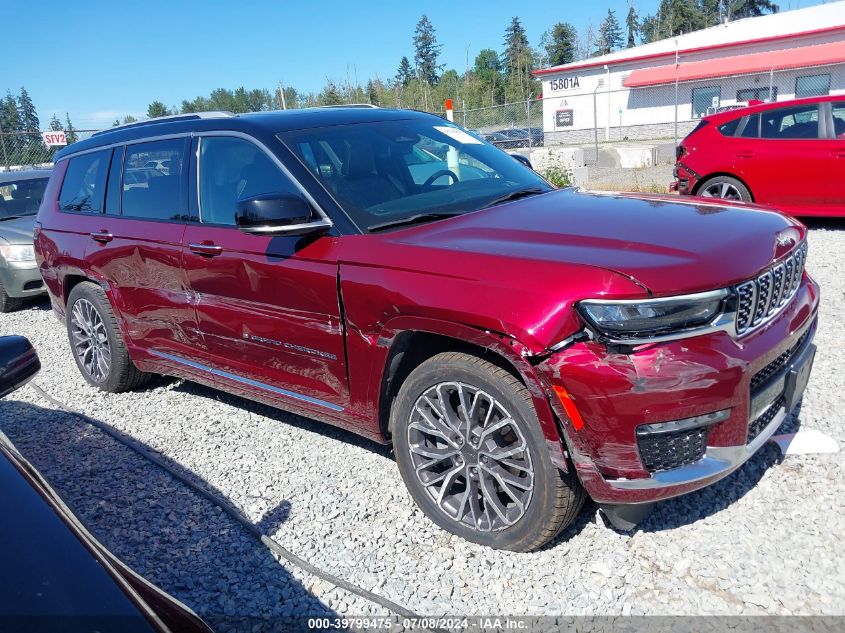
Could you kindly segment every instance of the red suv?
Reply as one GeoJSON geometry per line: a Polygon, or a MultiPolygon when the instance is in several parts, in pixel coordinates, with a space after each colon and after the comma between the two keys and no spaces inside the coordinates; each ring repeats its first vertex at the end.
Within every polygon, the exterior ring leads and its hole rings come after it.
{"type": "Polygon", "coordinates": [[[239,115],[214,113],[155,120],[106,131],[60,151],[38,218],[35,242],[40,269],[82,375],[93,385],[112,393],[137,387],[152,373],[179,376],[349,429],[394,447],[398,467],[416,503],[438,525],[467,539],[499,548],[530,550],[544,545],[574,519],[588,493],[617,527],[630,528],[653,502],[696,490],[723,478],[750,458],[784,420],[803,393],[812,364],[819,290],[805,272],[806,228],[779,213],[704,201],[560,191],[512,157],[435,115],[382,109],[336,108],[239,115]]]}
{"type": "Polygon", "coordinates": [[[677,148],[676,181],[672,187],[682,194],[748,201],[774,206],[782,211],[801,216],[828,216],[845,214],[845,114],[845,95],[833,97],[819,97],[758,105],[704,117],[696,129],[687,136],[677,148]]]}

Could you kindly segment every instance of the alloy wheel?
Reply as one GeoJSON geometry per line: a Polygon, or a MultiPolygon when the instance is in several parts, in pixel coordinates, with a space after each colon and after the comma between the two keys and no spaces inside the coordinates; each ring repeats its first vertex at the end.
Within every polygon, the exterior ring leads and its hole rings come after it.
{"type": "Polygon", "coordinates": [[[107,380],[111,369],[111,349],[105,325],[99,313],[93,304],[85,299],[78,299],[73,306],[71,316],[71,340],[74,351],[81,366],[93,381],[101,383],[107,380]]]}
{"type": "Polygon", "coordinates": [[[717,181],[704,188],[700,195],[704,197],[710,197],[734,200],[742,200],[742,197],[738,189],[732,183],[721,181],[717,181]]]}
{"type": "Polygon", "coordinates": [[[408,428],[408,448],[416,476],[426,492],[441,511],[452,520],[483,532],[503,530],[519,521],[528,509],[534,488],[534,472],[530,451],[520,428],[506,408],[496,398],[477,387],[460,382],[443,382],[428,388],[417,400],[411,412],[408,428]]]}

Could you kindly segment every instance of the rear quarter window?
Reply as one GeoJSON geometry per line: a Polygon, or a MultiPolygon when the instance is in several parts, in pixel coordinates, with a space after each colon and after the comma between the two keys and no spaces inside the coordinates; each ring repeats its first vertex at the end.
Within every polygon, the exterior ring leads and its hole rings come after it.
{"type": "Polygon", "coordinates": [[[59,206],[61,210],[66,211],[88,213],[101,213],[103,209],[106,179],[112,150],[93,152],[70,158],[68,166],[59,196],[59,206]]]}
{"type": "Polygon", "coordinates": [[[735,135],[741,119],[741,117],[728,122],[723,124],[718,127],[719,132],[724,136],[730,137],[735,135]]]}

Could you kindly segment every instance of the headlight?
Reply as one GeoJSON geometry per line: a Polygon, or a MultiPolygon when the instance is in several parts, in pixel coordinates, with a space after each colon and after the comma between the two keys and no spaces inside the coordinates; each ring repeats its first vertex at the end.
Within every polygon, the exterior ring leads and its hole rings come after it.
{"type": "Polygon", "coordinates": [[[668,298],[634,300],[587,300],[579,302],[577,306],[580,313],[597,331],[610,339],[632,341],[674,334],[688,330],[710,325],[722,311],[728,293],[727,289],[668,298]]]}
{"type": "Polygon", "coordinates": [[[28,262],[35,261],[35,254],[33,245],[6,245],[0,245],[0,253],[7,262],[28,262]]]}

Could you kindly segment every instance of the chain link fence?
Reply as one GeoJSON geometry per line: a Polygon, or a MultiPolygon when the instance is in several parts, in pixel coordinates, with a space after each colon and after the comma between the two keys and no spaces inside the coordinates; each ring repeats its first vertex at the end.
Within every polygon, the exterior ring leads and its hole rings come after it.
{"type": "MultiPolygon", "coordinates": [[[[0,132],[0,171],[16,171],[24,169],[41,168],[48,168],[52,167],[55,155],[63,147],[59,146],[47,146],[43,139],[42,132],[5,132],[0,132]]],[[[71,139],[81,140],[87,138],[97,130],[74,130],[68,134],[71,139]]]]}
{"type": "Polygon", "coordinates": [[[656,162],[673,162],[675,145],[697,126],[703,116],[743,107],[755,102],[773,102],[845,92],[845,64],[811,68],[783,70],[772,68],[767,71],[693,81],[664,83],[634,88],[622,87],[628,75],[604,73],[598,79],[593,90],[567,92],[521,102],[476,109],[457,110],[453,118],[456,122],[503,149],[578,147],[584,152],[585,163],[598,162],[603,147],[620,144],[655,145],[656,162]]]}

